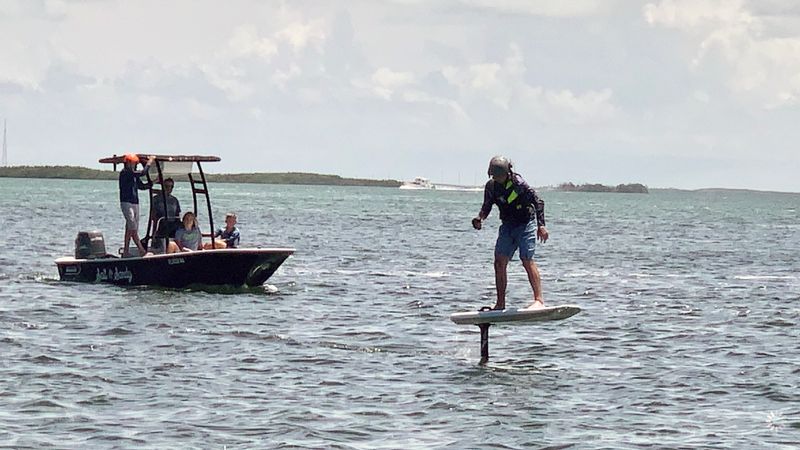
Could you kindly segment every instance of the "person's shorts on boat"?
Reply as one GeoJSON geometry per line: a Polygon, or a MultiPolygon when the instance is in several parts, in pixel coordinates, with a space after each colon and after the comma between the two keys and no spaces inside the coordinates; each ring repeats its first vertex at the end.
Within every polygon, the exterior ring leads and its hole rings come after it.
{"type": "Polygon", "coordinates": [[[138,231],[139,213],[139,205],[137,204],[125,202],[120,203],[123,215],[125,219],[125,227],[126,231],[138,231]]]}

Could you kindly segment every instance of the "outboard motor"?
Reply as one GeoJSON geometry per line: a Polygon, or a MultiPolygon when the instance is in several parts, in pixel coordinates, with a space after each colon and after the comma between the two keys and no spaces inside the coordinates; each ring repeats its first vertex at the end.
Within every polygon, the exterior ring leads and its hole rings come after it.
{"type": "Polygon", "coordinates": [[[99,231],[80,231],[77,236],[75,242],[75,259],[88,259],[101,258],[106,256],[106,251],[103,234],[99,231]]]}

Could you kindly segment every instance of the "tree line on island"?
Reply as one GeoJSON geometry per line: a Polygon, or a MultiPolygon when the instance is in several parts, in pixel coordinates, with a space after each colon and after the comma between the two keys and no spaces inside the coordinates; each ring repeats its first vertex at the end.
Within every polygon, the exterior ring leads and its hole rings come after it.
{"type": "Polygon", "coordinates": [[[639,183],[621,184],[615,186],[611,186],[599,184],[583,184],[577,185],[571,182],[567,182],[557,186],[556,190],[567,192],[601,192],[624,193],[649,193],[648,188],[644,185],[639,183]]]}
{"type": "MultiPolygon", "coordinates": [[[[217,174],[205,173],[208,183],[240,183],[275,184],[322,185],[399,187],[401,182],[394,180],[382,180],[347,178],[336,175],[330,175],[294,172],[284,173],[217,174]]],[[[0,177],[17,178],[81,179],[86,180],[117,180],[119,173],[109,170],[99,170],[73,166],[14,166],[10,167],[0,167],[0,177]]],[[[171,176],[178,181],[183,181],[185,177],[179,176],[171,176]]],[[[155,178],[155,171],[151,170],[151,178],[155,178]]]]}

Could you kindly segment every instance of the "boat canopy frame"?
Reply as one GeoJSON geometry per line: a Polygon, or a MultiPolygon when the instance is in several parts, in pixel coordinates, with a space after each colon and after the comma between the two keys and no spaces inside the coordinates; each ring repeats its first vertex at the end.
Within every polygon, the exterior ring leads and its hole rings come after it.
{"type": "MultiPolygon", "coordinates": [[[[214,222],[206,176],[203,170],[202,163],[207,162],[220,162],[221,158],[214,156],[184,155],[161,155],[137,154],[140,161],[147,161],[151,155],[155,157],[155,166],[157,173],[157,182],[160,187],[157,191],[161,196],[164,206],[164,214],[168,214],[167,194],[163,188],[163,183],[165,179],[165,166],[169,166],[169,163],[188,163],[188,172],[175,172],[187,176],[190,184],[193,200],[193,213],[197,218],[198,202],[198,195],[203,195],[206,201],[209,223],[209,233],[204,235],[210,237],[212,249],[216,248],[214,222]],[[192,169],[197,164],[199,180],[194,177],[192,169]]],[[[148,189],[149,205],[148,225],[146,235],[142,240],[146,240],[148,250],[156,232],[153,216],[154,209],[153,198],[153,181],[148,170],[146,174],[149,185],[148,189]]],[[[116,173],[118,164],[124,164],[124,156],[113,155],[112,157],[102,158],[98,162],[113,164],[113,169],[116,173]]],[[[171,233],[166,233],[164,251],[168,248],[171,233]]]]}

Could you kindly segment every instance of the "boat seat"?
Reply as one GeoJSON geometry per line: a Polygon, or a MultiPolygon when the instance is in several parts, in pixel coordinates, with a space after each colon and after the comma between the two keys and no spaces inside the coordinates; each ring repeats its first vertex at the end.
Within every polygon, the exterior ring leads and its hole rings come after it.
{"type": "Polygon", "coordinates": [[[169,218],[161,217],[155,223],[153,236],[156,238],[174,237],[177,230],[181,225],[181,219],[178,217],[171,217],[169,218]]]}

